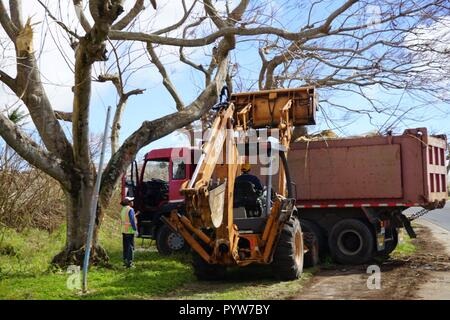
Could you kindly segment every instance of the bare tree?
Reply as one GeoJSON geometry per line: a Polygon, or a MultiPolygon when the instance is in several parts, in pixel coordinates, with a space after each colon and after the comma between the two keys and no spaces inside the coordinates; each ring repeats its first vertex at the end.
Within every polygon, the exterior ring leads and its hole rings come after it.
{"type": "MultiPolygon", "coordinates": [[[[106,167],[102,182],[94,245],[94,260],[101,260],[107,257],[97,242],[98,231],[103,217],[103,208],[107,206],[117,181],[143,147],[164,136],[201,118],[217,101],[218,92],[225,83],[247,89],[258,86],[262,89],[305,84],[313,84],[323,89],[324,94],[329,89],[365,94],[361,88],[376,85],[439,97],[443,86],[428,80],[445,77],[440,72],[444,58],[438,62],[422,62],[420,57],[434,52],[443,57],[449,53],[416,40],[419,30],[449,14],[448,1],[440,0],[394,1],[388,0],[297,1],[284,0],[279,7],[272,6],[270,1],[258,1],[240,0],[233,9],[229,1],[180,1],[181,19],[172,25],[158,30],[151,28],[151,17],[141,24],[142,12],[148,12],[143,0],[136,0],[130,10],[124,14],[124,0],[90,0],[86,8],[81,0],[72,0],[82,34],[61,17],[57,17],[46,7],[47,14],[67,35],[75,52],[74,70],[73,109],[71,113],[57,112],[48,97],[42,82],[35,52],[32,47],[32,26],[29,20],[24,24],[21,15],[21,0],[9,0],[9,8],[0,0],[0,23],[15,49],[17,73],[15,77],[0,69],[0,79],[26,106],[42,143],[42,147],[4,115],[0,113],[0,135],[21,157],[59,182],[67,198],[67,246],[53,261],[60,264],[81,262],[83,255],[93,189],[96,172],[89,146],[89,115],[92,81],[110,81],[115,85],[119,98],[113,127],[112,156],[106,167]],[[119,146],[118,139],[121,115],[126,102],[131,95],[144,93],[140,91],[127,90],[124,75],[124,58],[132,43],[141,43],[145,48],[149,63],[155,66],[178,111],[153,121],[146,121],[119,146]],[[193,102],[185,103],[181,94],[172,81],[161,53],[163,48],[177,48],[179,61],[203,75],[205,80],[193,102]],[[238,72],[246,67],[239,59],[232,62],[231,52],[237,47],[249,43],[255,57],[261,58],[260,68],[246,79],[238,72]],[[93,78],[93,67],[107,63],[113,59],[117,72],[105,72],[93,78]],[[71,121],[71,141],[66,135],[58,119],[71,121]],[[367,13],[372,6],[378,8],[376,21],[368,21],[367,13]],[[193,53],[203,50],[204,56],[199,63],[193,53]]],[[[368,97],[373,110],[378,111],[372,99],[368,97]]],[[[336,104],[335,108],[345,108],[336,104]]]]}

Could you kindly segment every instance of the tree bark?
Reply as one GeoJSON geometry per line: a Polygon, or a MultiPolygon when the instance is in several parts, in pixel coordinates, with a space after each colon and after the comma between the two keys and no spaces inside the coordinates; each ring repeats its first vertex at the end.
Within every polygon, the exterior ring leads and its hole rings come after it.
{"type": "MultiPolygon", "coordinates": [[[[67,225],[66,230],[67,237],[65,246],[62,251],[53,258],[52,263],[61,267],[65,267],[69,265],[82,265],[84,260],[85,246],[90,219],[91,207],[91,198],[94,191],[94,180],[92,176],[87,179],[83,179],[79,186],[79,190],[71,192],[65,190],[66,202],[66,221],[67,225]]],[[[100,207],[97,211],[97,216],[95,222],[94,234],[91,252],[90,263],[94,265],[109,265],[109,258],[105,250],[98,244],[98,237],[102,211],[100,207]]]]}

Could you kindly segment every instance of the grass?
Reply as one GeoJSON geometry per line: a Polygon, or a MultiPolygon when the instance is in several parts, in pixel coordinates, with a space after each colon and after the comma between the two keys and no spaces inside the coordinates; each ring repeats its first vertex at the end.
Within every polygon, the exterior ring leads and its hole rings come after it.
{"type": "Polygon", "coordinates": [[[90,269],[88,279],[89,293],[81,295],[79,289],[73,288],[79,278],[74,274],[66,273],[68,271],[49,268],[51,258],[62,249],[65,239],[65,227],[61,226],[58,230],[50,234],[45,231],[29,230],[19,233],[11,229],[0,228],[0,299],[66,300],[77,299],[175,299],[212,299],[216,300],[229,299],[282,299],[298,292],[306,280],[310,278],[315,270],[306,270],[300,280],[289,282],[277,282],[267,267],[255,267],[239,268],[228,273],[225,281],[212,283],[196,281],[191,268],[189,255],[182,255],[166,258],[161,256],[152,248],[139,248],[141,240],[137,240],[138,249],[135,254],[135,269],[125,269],[122,265],[121,235],[114,220],[110,219],[105,222],[100,234],[100,241],[110,256],[112,268],[94,267],[90,269]]]}
{"type": "Polygon", "coordinates": [[[415,253],[417,249],[416,245],[413,243],[411,238],[405,233],[403,229],[402,228],[399,234],[399,242],[396,248],[392,253],[391,256],[394,257],[402,257],[409,256],[415,253]]]}
{"type": "Polygon", "coordinates": [[[51,235],[44,231],[30,230],[18,233],[13,230],[4,228],[0,231],[0,249],[0,299],[129,299],[150,298],[170,292],[185,283],[194,281],[190,265],[186,261],[186,257],[163,258],[153,251],[147,250],[137,250],[135,257],[136,268],[128,270],[122,267],[120,234],[116,229],[113,221],[107,221],[101,232],[100,241],[110,255],[112,268],[93,267],[89,272],[88,281],[90,292],[81,296],[75,286],[76,274],[67,273],[67,271],[49,268],[51,259],[64,245],[65,230],[63,226],[51,235]]]}

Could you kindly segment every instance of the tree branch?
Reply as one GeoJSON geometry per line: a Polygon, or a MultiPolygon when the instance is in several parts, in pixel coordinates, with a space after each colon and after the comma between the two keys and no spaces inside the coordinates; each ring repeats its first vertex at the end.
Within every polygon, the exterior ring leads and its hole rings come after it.
{"type": "Polygon", "coordinates": [[[72,118],[73,116],[72,112],[66,112],[54,110],[56,111],[54,111],[56,119],[68,122],[72,122],[72,118]]]}
{"type": "Polygon", "coordinates": [[[135,89],[125,93],[122,83],[121,77],[119,75],[106,74],[98,76],[98,82],[104,82],[111,81],[115,87],[119,97],[119,101],[116,106],[112,124],[111,139],[111,153],[113,154],[117,151],[118,147],[119,139],[119,135],[121,127],[121,118],[127,102],[129,98],[134,95],[139,95],[144,93],[146,89],[135,89]]]}
{"type": "Polygon", "coordinates": [[[3,27],[10,39],[14,42],[18,34],[18,30],[11,20],[8,14],[5,6],[3,2],[3,0],[0,0],[0,23],[3,27]]]}
{"type": "Polygon", "coordinates": [[[170,79],[168,75],[164,66],[157,55],[151,43],[147,43],[147,50],[149,53],[152,61],[158,69],[163,79],[163,83],[166,88],[169,92],[176,104],[176,107],[178,111],[180,111],[184,108],[184,104],[181,99],[177,92],[177,91],[170,79]]]}
{"type": "Polygon", "coordinates": [[[112,30],[121,30],[127,27],[138,15],[138,14],[144,10],[144,0],[136,0],[135,4],[131,10],[120,20],[111,27],[112,30]]]}
{"type": "Polygon", "coordinates": [[[81,25],[86,33],[90,31],[92,27],[91,26],[84,13],[83,6],[83,1],[81,0],[73,0],[74,7],[75,9],[76,15],[81,25]]]}
{"type": "Polygon", "coordinates": [[[0,81],[4,83],[15,93],[17,93],[17,91],[16,80],[1,70],[0,71],[0,81]]]}
{"type": "Polygon", "coordinates": [[[38,0],[38,1],[44,9],[51,19],[55,22],[63,29],[69,34],[77,39],[78,39],[82,38],[75,32],[74,32],[67,26],[62,22],[57,19],[53,15],[45,4],[40,0],[38,0]]]}
{"type": "Polygon", "coordinates": [[[154,34],[159,35],[167,33],[177,29],[179,27],[184,24],[190,15],[195,6],[198,1],[199,0],[194,0],[193,3],[189,9],[188,11],[186,8],[185,0],[182,1],[182,2],[184,13],[183,17],[176,23],[171,26],[161,29],[155,32],[154,33],[154,34]]]}
{"type": "Polygon", "coordinates": [[[43,171],[67,187],[68,187],[70,183],[60,165],[60,161],[37,145],[32,139],[21,130],[10,120],[1,113],[0,114],[0,134],[5,141],[10,146],[23,158],[31,164],[43,171]]]}
{"type": "Polygon", "coordinates": [[[10,10],[11,14],[11,20],[18,30],[21,30],[23,26],[22,13],[22,0],[10,0],[9,3],[10,10]]]}

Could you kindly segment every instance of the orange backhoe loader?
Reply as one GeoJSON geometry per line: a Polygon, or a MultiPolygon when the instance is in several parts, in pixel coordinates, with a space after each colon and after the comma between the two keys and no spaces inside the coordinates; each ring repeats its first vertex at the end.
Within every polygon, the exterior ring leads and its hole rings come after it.
{"type": "Polygon", "coordinates": [[[202,146],[200,158],[191,179],[184,183],[180,191],[185,196],[185,215],[173,210],[169,216],[161,218],[174,232],[178,232],[193,250],[193,265],[196,276],[202,280],[213,280],[222,278],[228,266],[246,266],[250,264],[270,264],[276,277],[282,280],[290,280],[298,278],[302,273],[305,248],[295,203],[294,186],[291,182],[287,160],[292,131],[295,126],[315,124],[315,117],[317,98],[314,86],[294,89],[285,89],[233,94],[214,109],[216,113],[210,129],[209,137],[202,146]],[[266,172],[266,184],[264,190],[258,194],[252,184],[235,182],[242,166],[255,157],[258,163],[253,166],[266,172]],[[278,186],[271,186],[275,176],[278,181],[278,186]],[[248,150],[256,151],[256,155],[248,150]]]}

